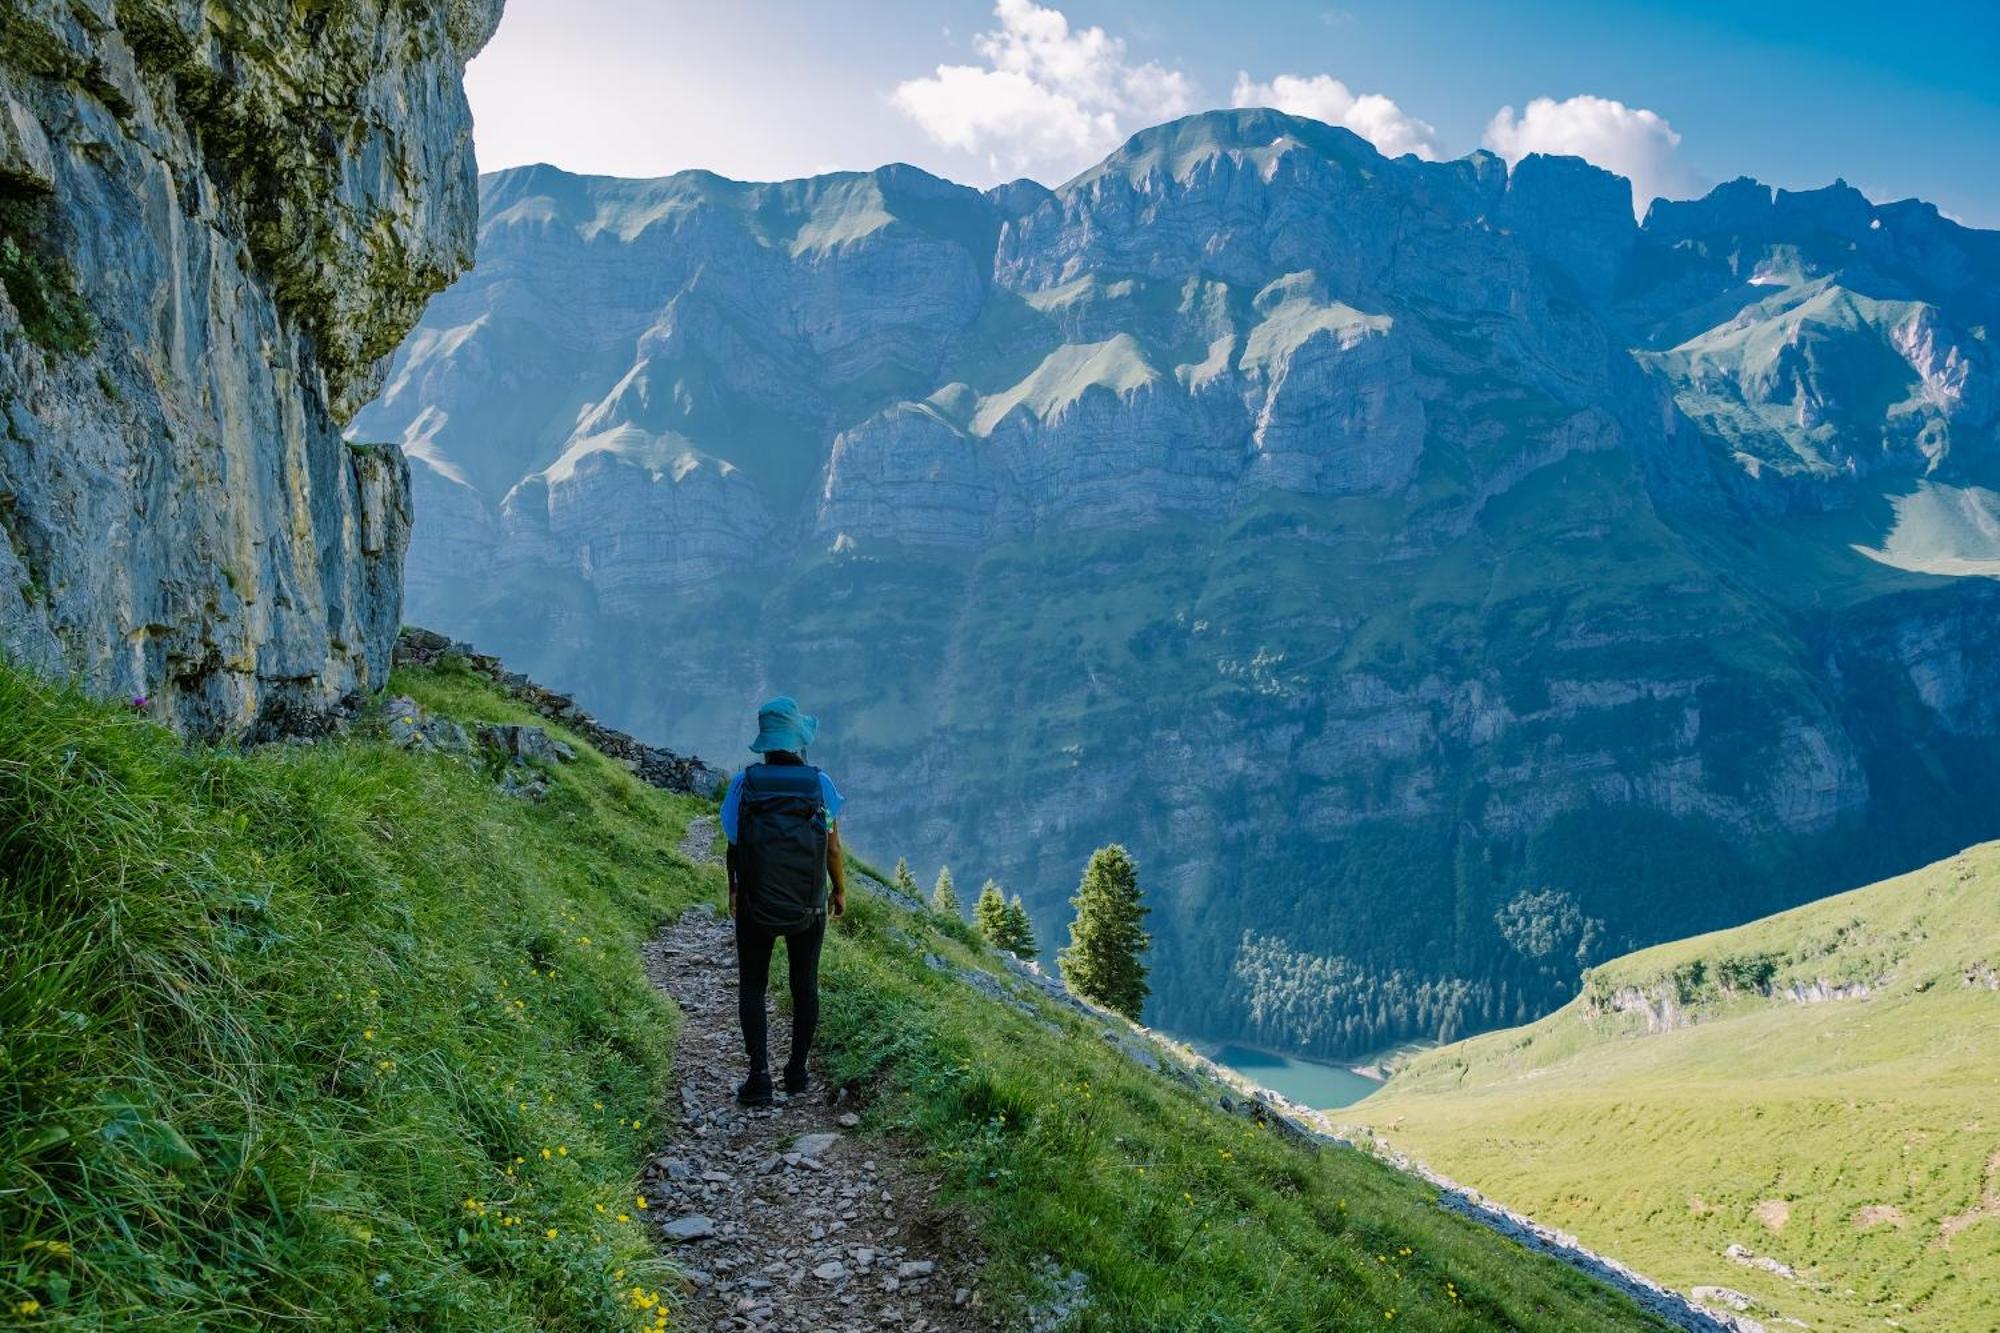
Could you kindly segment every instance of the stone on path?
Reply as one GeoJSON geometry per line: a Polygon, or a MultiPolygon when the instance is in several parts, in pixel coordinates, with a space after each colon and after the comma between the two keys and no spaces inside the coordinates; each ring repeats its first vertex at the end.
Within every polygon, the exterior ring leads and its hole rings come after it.
{"type": "Polygon", "coordinates": [[[705,1215],[691,1214],[667,1222],[662,1229],[664,1235],[671,1240],[683,1242],[712,1237],[716,1229],[714,1221],[705,1215]]]}
{"type": "Polygon", "coordinates": [[[794,1142],[793,1150],[803,1157],[815,1159],[824,1159],[839,1140],[840,1135],[832,1132],[821,1132],[802,1135],[794,1142]]]}

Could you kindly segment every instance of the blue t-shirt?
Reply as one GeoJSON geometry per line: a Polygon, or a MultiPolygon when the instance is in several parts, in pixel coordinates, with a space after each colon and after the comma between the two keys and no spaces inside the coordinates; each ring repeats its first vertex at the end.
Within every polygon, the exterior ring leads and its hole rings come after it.
{"type": "MultiPolygon", "coordinates": [[[[743,774],[739,771],[732,779],[721,807],[720,820],[726,839],[733,845],[737,840],[740,794],[743,774]]],[[[822,769],[819,774],[823,801],[830,821],[838,816],[844,799],[828,774],[822,769]]]]}

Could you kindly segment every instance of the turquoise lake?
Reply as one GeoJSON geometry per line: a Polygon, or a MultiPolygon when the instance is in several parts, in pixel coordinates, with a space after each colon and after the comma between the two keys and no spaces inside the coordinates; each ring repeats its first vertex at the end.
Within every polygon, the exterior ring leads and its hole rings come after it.
{"type": "Polygon", "coordinates": [[[1315,1109],[1330,1109],[1350,1105],[1383,1086],[1380,1082],[1355,1073],[1346,1067],[1293,1057],[1234,1044],[1199,1048],[1211,1059],[1288,1098],[1315,1109]]]}

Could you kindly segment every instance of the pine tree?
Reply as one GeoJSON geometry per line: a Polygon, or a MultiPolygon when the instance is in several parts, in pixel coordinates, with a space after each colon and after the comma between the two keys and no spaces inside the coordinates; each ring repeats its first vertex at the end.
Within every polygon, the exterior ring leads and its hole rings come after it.
{"type": "Polygon", "coordinates": [[[990,877],[982,886],[973,910],[973,925],[989,943],[1006,949],[1006,904],[1001,887],[990,877]]]}
{"type": "Polygon", "coordinates": [[[961,908],[949,867],[944,865],[940,870],[932,893],[930,903],[932,910],[940,914],[957,917],[961,915],[961,908]]]}
{"type": "Polygon", "coordinates": [[[893,877],[895,889],[913,898],[919,897],[918,886],[905,858],[899,858],[896,864],[893,877]]]}
{"type": "Polygon", "coordinates": [[[1077,913],[1070,927],[1070,944],[1058,954],[1066,985],[1076,994],[1095,1001],[1136,1021],[1150,990],[1145,979],[1148,971],[1139,958],[1150,946],[1150,936],[1140,927],[1150,909],[1143,904],[1134,862],[1123,846],[1114,844],[1095,851],[1082,877],[1078,894],[1071,901],[1077,913]]]}
{"type": "Polygon", "coordinates": [[[1005,941],[1003,946],[1023,960],[1032,960],[1037,957],[1040,951],[1033,932],[1032,923],[1019,894],[1015,894],[1005,909],[1003,926],[1005,941]]]}

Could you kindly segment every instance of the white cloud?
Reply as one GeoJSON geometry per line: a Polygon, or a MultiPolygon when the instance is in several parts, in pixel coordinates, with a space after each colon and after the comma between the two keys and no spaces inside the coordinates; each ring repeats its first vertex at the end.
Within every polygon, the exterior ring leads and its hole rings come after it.
{"type": "Polygon", "coordinates": [[[1232,106],[1262,106],[1348,128],[1373,143],[1378,150],[1391,157],[1410,153],[1431,161],[1441,156],[1438,135],[1431,124],[1406,114],[1392,99],[1380,94],[1355,95],[1342,81],[1325,74],[1309,76],[1279,74],[1268,82],[1254,81],[1247,72],[1239,72],[1232,94],[1232,106]]]}
{"type": "Polygon", "coordinates": [[[895,89],[892,101],[939,145],[983,155],[995,176],[1031,175],[1057,181],[1095,162],[1138,128],[1187,113],[1193,105],[1193,87],[1185,75],[1154,62],[1128,63],[1123,41],[1096,27],[1073,29],[1062,11],[1025,0],[998,0],[993,11],[1000,26],[973,39],[984,65],[940,65],[933,75],[905,81],[895,89]]]}
{"type": "Polygon", "coordinates": [[[1488,124],[1482,142],[1512,165],[1530,153],[1577,156],[1629,178],[1633,186],[1635,212],[1642,217],[1654,197],[1685,198],[1701,193],[1702,181],[1676,155],[1682,137],[1656,112],[1605,98],[1581,94],[1559,102],[1547,97],[1534,99],[1518,116],[1512,106],[1503,107],[1488,124]]]}

